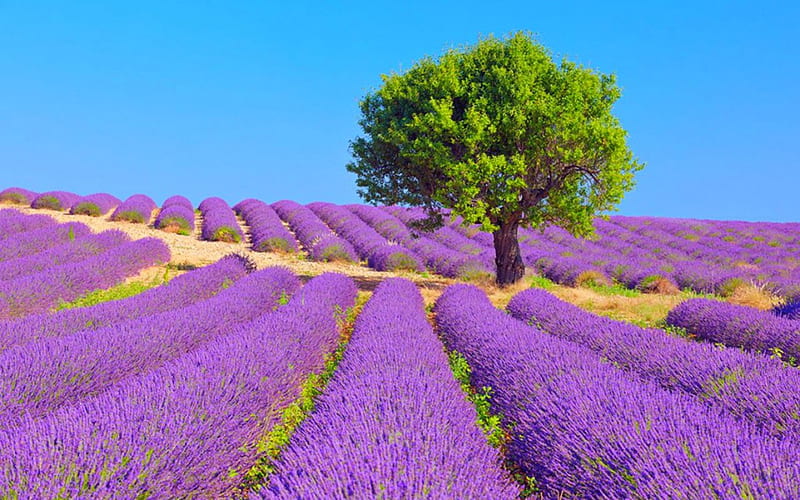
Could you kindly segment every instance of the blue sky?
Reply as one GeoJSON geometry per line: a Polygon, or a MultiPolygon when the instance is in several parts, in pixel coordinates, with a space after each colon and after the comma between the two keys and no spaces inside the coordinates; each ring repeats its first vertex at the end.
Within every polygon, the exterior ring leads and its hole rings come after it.
{"type": "Polygon", "coordinates": [[[197,203],[207,196],[218,195],[233,203],[247,197],[275,200],[358,202],[353,176],[343,168],[349,160],[348,141],[358,135],[358,99],[380,84],[380,74],[402,70],[426,55],[435,56],[450,47],[474,43],[482,36],[527,29],[555,53],[606,73],[615,73],[624,93],[614,110],[629,133],[629,145],[647,166],[620,207],[621,214],[778,221],[800,220],[798,185],[800,178],[800,43],[796,38],[800,10],[794,2],[527,2],[369,2],[326,3],[252,2],[29,2],[0,0],[0,186],[17,185],[38,191],[61,189],[82,193],[107,192],[123,197],[141,191],[159,202],[171,194],[184,194],[197,203]]]}

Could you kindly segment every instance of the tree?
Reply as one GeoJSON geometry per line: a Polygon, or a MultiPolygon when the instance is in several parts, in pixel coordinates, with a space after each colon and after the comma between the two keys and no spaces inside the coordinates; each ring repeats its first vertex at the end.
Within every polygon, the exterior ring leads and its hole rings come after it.
{"type": "Polygon", "coordinates": [[[382,75],[383,85],[360,101],[362,117],[359,123],[365,134],[349,143],[354,159],[346,168],[357,175],[358,193],[370,203],[415,205],[424,207],[429,216],[424,225],[428,230],[442,223],[441,208],[445,208],[493,233],[499,285],[517,282],[525,273],[517,237],[518,227],[540,227],[546,224],[560,225],[575,235],[591,235],[593,215],[614,209],[634,183],[633,174],[642,167],[626,145],[626,132],[612,113],[612,106],[621,94],[613,75],[600,74],[566,60],[556,65],[547,49],[522,31],[501,39],[487,37],[473,46],[446,51],[438,60],[424,58],[403,74],[382,75]]]}

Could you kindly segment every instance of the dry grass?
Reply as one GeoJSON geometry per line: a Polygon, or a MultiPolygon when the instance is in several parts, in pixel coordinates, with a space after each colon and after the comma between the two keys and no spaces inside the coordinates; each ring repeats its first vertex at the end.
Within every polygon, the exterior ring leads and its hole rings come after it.
{"type": "Polygon", "coordinates": [[[656,326],[662,323],[671,309],[687,298],[685,294],[671,294],[667,295],[657,294],[643,294],[632,297],[603,294],[591,289],[556,286],[549,291],[561,299],[596,314],[619,320],[631,322],[644,326],[656,326]]]}
{"type": "Polygon", "coordinates": [[[763,310],[769,309],[783,302],[781,298],[773,295],[762,289],[752,284],[744,284],[735,288],[731,295],[726,298],[727,301],[735,304],[747,306],[763,310]]]}

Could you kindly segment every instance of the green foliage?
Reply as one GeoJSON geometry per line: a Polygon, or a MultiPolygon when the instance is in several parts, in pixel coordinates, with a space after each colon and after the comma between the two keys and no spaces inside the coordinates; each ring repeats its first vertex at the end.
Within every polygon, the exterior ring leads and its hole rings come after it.
{"type": "Polygon", "coordinates": [[[664,320],[652,326],[663,330],[667,333],[671,335],[689,339],[693,338],[691,336],[686,328],[674,325],[667,324],[665,320],[664,320]]]}
{"type": "MultiPolygon", "coordinates": [[[[168,264],[164,270],[164,274],[160,276],[155,277],[148,282],[142,281],[123,283],[107,289],[100,289],[92,291],[70,302],[61,302],[55,309],[55,311],[83,307],[89,307],[100,303],[127,298],[138,294],[160,285],[166,284],[171,280],[170,272],[174,267],[168,264]]],[[[87,328],[93,325],[87,324],[87,328]]],[[[224,282],[223,288],[227,287],[224,282]]],[[[180,265],[176,268],[180,269],[180,265]]]]}
{"type": "Polygon", "coordinates": [[[174,230],[175,233],[181,235],[191,235],[191,229],[189,223],[185,218],[178,216],[172,216],[170,217],[166,217],[158,222],[158,229],[167,229],[174,230]]]}
{"type": "Polygon", "coordinates": [[[530,287],[533,288],[539,288],[547,290],[552,289],[557,285],[554,282],[547,278],[539,275],[531,276],[531,280],[530,287]]]}
{"type": "Polygon", "coordinates": [[[578,234],[590,234],[593,214],[613,209],[633,185],[633,174],[644,166],[635,160],[626,143],[626,132],[610,111],[621,94],[613,75],[601,74],[568,61],[554,62],[550,52],[526,33],[519,32],[502,39],[489,37],[472,46],[449,50],[436,60],[427,57],[402,74],[383,75],[383,85],[360,101],[363,135],[350,142],[354,160],[346,168],[357,175],[358,193],[369,202],[389,204],[412,204],[426,207],[431,216],[422,226],[435,228],[442,220],[434,211],[443,206],[489,232],[518,224],[537,226],[552,222],[578,234]]]}
{"type": "Polygon", "coordinates": [[[125,221],[135,223],[144,223],[144,216],[136,210],[132,210],[118,212],[114,217],[114,220],[119,221],[125,221]]]}
{"type": "Polygon", "coordinates": [[[236,229],[226,226],[222,226],[214,232],[211,238],[212,241],[217,241],[233,243],[237,243],[241,242],[242,237],[236,229]]]}
{"type": "Polygon", "coordinates": [[[314,409],[316,399],[323,391],[333,376],[343,356],[351,334],[357,316],[370,296],[370,294],[359,292],[354,306],[343,311],[337,306],[335,313],[341,333],[340,341],[335,351],[325,356],[324,367],[320,373],[312,373],[302,384],[299,398],[292,402],[283,410],[281,422],[270,430],[256,443],[255,447],[261,455],[253,466],[244,474],[241,489],[245,490],[256,490],[267,481],[269,476],[274,472],[274,463],[281,452],[288,444],[292,435],[297,428],[314,409]]]}
{"type": "Polygon", "coordinates": [[[507,442],[508,436],[501,424],[501,415],[492,414],[490,401],[492,392],[491,387],[484,387],[479,390],[473,390],[470,381],[471,370],[466,359],[456,351],[450,351],[448,354],[450,366],[454,376],[460,384],[468,399],[475,406],[478,416],[477,423],[486,435],[488,441],[493,447],[500,448],[507,442]]]}
{"type": "Polygon", "coordinates": [[[290,253],[294,252],[294,249],[292,248],[287,240],[281,237],[274,237],[266,240],[261,243],[258,248],[259,251],[273,251],[277,252],[290,253]]]}
{"type": "Polygon", "coordinates": [[[56,210],[59,211],[63,210],[61,203],[56,197],[52,196],[44,196],[37,199],[36,203],[35,208],[56,210]]]}
{"type": "Polygon", "coordinates": [[[742,278],[732,278],[725,281],[720,287],[719,291],[719,295],[723,297],[730,297],[735,293],[736,289],[746,284],[742,278]]]}
{"type": "Polygon", "coordinates": [[[627,297],[636,297],[641,295],[641,292],[637,290],[627,288],[623,285],[619,283],[616,283],[609,285],[594,283],[587,283],[587,287],[602,295],[609,296],[617,295],[627,297]]]}
{"type": "Polygon", "coordinates": [[[101,216],[100,209],[97,204],[89,202],[83,202],[78,204],[72,209],[72,213],[79,215],[86,215],[96,217],[101,216]]]}
{"type": "Polygon", "coordinates": [[[25,196],[19,193],[9,192],[11,193],[6,193],[0,196],[0,203],[5,203],[16,204],[27,205],[31,202],[25,196]]]}
{"type": "Polygon", "coordinates": [[[127,298],[136,295],[159,285],[159,281],[151,282],[137,282],[125,283],[103,290],[95,290],[70,302],[63,302],[57,306],[55,310],[59,310],[93,306],[105,302],[127,298]]]}

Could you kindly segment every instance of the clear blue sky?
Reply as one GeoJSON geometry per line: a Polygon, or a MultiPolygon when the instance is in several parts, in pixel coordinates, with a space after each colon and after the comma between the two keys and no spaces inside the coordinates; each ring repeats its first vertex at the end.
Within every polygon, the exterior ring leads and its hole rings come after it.
{"type": "Polygon", "coordinates": [[[348,141],[358,134],[358,99],[380,83],[379,74],[403,70],[425,55],[436,56],[449,47],[477,42],[480,36],[523,30],[534,32],[553,52],[603,72],[615,72],[624,94],[614,109],[628,131],[631,148],[647,166],[619,209],[622,214],[779,221],[800,220],[800,48],[800,10],[795,2],[519,2],[493,6],[491,2],[350,2],[337,5],[262,1],[198,2],[49,2],[0,0],[0,187],[17,185],[38,191],[61,189],[85,194],[100,191],[123,197],[141,191],[160,201],[172,194],[185,194],[196,203],[214,194],[233,203],[247,197],[345,203],[358,201],[353,176],[343,168],[349,160],[348,141]]]}

